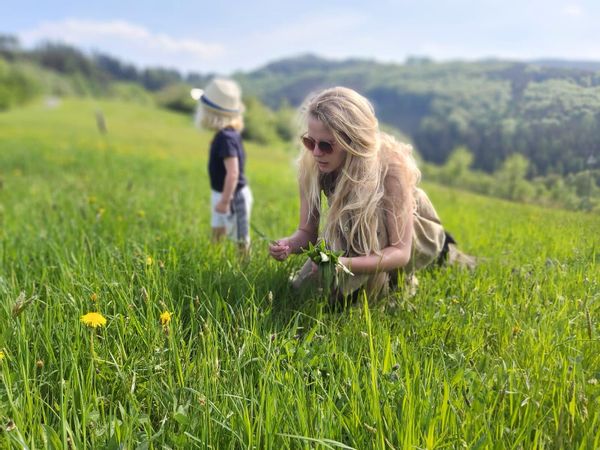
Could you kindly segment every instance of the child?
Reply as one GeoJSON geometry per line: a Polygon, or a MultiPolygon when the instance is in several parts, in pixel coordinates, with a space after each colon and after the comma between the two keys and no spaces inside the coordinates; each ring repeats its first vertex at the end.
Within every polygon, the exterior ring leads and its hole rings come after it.
{"type": "Polygon", "coordinates": [[[250,244],[249,225],[251,208],[253,199],[244,171],[246,156],[240,133],[244,125],[243,118],[244,106],[241,99],[241,90],[235,81],[223,78],[215,78],[209,84],[201,96],[199,102],[197,119],[201,127],[216,131],[210,146],[208,169],[211,187],[211,222],[213,242],[218,242],[226,235],[238,244],[242,252],[247,252],[250,244]]]}

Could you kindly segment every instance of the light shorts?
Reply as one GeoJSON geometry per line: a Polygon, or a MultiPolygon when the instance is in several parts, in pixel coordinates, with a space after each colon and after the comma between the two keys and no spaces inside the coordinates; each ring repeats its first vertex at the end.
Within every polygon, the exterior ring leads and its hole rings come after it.
{"type": "Polygon", "coordinates": [[[225,228],[228,238],[236,242],[249,244],[250,240],[249,227],[251,210],[253,202],[253,197],[250,187],[246,186],[236,191],[231,203],[231,212],[228,214],[223,214],[216,212],[215,207],[221,198],[221,192],[211,190],[211,228],[225,228]]]}

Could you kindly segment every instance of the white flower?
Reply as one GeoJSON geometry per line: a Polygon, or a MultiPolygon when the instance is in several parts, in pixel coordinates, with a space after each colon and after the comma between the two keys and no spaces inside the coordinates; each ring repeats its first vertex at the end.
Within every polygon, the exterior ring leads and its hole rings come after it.
{"type": "Polygon", "coordinates": [[[318,252],[320,253],[321,261],[322,262],[327,262],[329,261],[329,257],[324,253],[322,252],[318,252]]]}
{"type": "Polygon", "coordinates": [[[347,274],[351,276],[354,276],[354,274],[342,263],[338,261],[337,266],[347,274]]]}

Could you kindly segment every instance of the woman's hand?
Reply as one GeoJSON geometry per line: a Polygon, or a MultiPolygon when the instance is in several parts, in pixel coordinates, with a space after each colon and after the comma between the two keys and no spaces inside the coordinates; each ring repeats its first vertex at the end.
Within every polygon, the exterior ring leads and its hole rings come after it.
{"type": "Polygon", "coordinates": [[[292,253],[291,244],[288,238],[285,238],[274,241],[269,244],[269,254],[275,259],[279,261],[283,261],[288,258],[288,256],[292,253]]]}

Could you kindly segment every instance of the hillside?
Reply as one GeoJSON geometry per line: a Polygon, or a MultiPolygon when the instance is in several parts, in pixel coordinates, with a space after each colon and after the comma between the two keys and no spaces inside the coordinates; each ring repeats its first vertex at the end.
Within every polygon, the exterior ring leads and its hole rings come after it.
{"type": "MultiPolygon", "coordinates": [[[[293,448],[316,446],[339,448],[430,447],[595,448],[599,445],[600,379],[598,237],[600,217],[504,202],[426,184],[444,222],[465,249],[485,259],[475,272],[438,268],[419,274],[420,286],[414,298],[400,292],[381,303],[365,301],[340,312],[330,309],[325,298],[300,296],[289,290],[288,274],[304,262],[300,256],[282,265],[267,257],[265,241],[255,234],[251,260],[239,262],[231,246],[210,246],[206,152],[210,136],[192,129],[188,116],[124,102],[71,99],[56,103],[36,103],[0,114],[0,448],[151,448],[293,448]],[[101,314],[107,323],[89,329],[81,320],[89,311],[101,314]],[[95,116],[102,111],[108,133],[98,132],[95,116]]],[[[255,196],[253,224],[273,239],[291,232],[297,224],[298,196],[291,154],[280,147],[248,144],[248,174],[255,196]]]]}
{"type": "Polygon", "coordinates": [[[540,66],[544,67],[548,67],[563,68],[580,70],[596,72],[600,71],[600,62],[596,61],[582,60],[575,60],[553,59],[538,59],[529,61],[529,63],[540,66]]]}
{"type": "MultiPolygon", "coordinates": [[[[600,79],[599,64],[592,61],[541,60],[526,62],[499,60],[437,63],[425,57],[411,57],[403,64],[384,64],[371,60],[329,60],[313,55],[304,55],[272,62],[254,72],[234,74],[244,86],[247,97],[258,97],[274,110],[283,104],[297,106],[309,92],[331,85],[346,85],[357,89],[373,101],[382,120],[409,136],[425,159],[436,164],[444,163],[457,147],[466,147],[474,156],[473,167],[488,172],[497,171],[510,154],[519,153],[529,160],[528,177],[568,174],[600,169],[600,79]]],[[[158,67],[139,69],[108,55],[98,53],[87,55],[75,48],[60,44],[47,43],[29,51],[20,49],[17,39],[9,36],[0,41],[0,89],[0,109],[25,101],[36,94],[83,95],[136,99],[146,96],[144,90],[152,91],[157,102],[170,109],[189,112],[194,106],[188,94],[191,86],[203,86],[214,75],[193,73],[183,75],[176,70],[158,67]],[[30,67],[42,67],[42,71],[30,67]]]]}
{"type": "MultiPolygon", "coordinates": [[[[356,88],[371,99],[385,128],[411,142],[424,161],[424,173],[438,182],[501,198],[556,206],[575,210],[600,211],[600,72],[593,72],[594,62],[562,61],[536,61],[525,63],[496,60],[469,62],[436,63],[426,58],[410,58],[402,65],[355,59],[336,61],[305,55],[273,62],[259,70],[235,75],[244,86],[246,109],[244,139],[262,145],[290,145],[297,132],[293,119],[296,107],[308,93],[316,89],[339,84],[356,88]]],[[[46,96],[59,98],[73,96],[119,100],[142,105],[156,105],[191,116],[196,105],[189,95],[191,86],[204,86],[211,74],[182,74],[173,69],[155,68],[140,69],[103,54],[87,55],[74,48],[58,44],[47,44],[31,51],[21,50],[16,46],[3,47],[0,39],[0,111],[46,96]]]]}
{"type": "Polygon", "coordinates": [[[426,59],[411,59],[405,65],[383,64],[365,60],[329,61],[309,54],[272,63],[254,72],[237,75],[247,91],[257,94],[268,105],[275,107],[285,100],[297,106],[310,91],[333,85],[344,85],[357,89],[373,101],[381,119],[411,136],[421,154],[428,161],[442,163],[457,146],[467,146],[475,155],[474,168],[495,171],[508,155],[517,152],[528,158],[531,163],[531,174],[566,173],[597,168],[600,155],[600,72],[572,67],[567,64],[533,64],[496,60],[473,62],[434,63],[426,59]]]}

